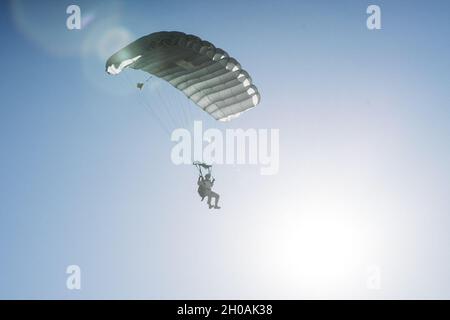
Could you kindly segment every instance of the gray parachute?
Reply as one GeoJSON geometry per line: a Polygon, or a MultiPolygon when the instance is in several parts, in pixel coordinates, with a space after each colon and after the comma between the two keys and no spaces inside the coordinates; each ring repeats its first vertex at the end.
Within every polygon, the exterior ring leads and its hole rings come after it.
{"type": "Polygon", "coordinates": [[[252,84],[252,80],[248,73],[242,69],[238,61],[228,55],[224,50],[217,48],[212,44],[197,37],[180,32],[168,32],[164,31],[150,34],[133,42],[110,57],[106,63],[106,72],[113,75],[118,74],[125,68],[130,68],[147,72],[166,81],[182,92],[191,100],[216,120],[226,121],[238,116],[243,112],[256,106],[260,100],[260,95],[257,88],[252,84]]]}

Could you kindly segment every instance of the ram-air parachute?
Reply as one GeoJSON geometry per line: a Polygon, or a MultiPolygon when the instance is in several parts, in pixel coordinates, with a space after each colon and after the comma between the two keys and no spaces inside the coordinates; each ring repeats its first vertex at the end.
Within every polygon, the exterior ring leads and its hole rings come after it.
{"type": "MultiPolygon", "coordinates": [[[[226,121],[238,116],[243,112],[256,106],[260,100],[260,96],[256,87],[252,84],[252,80],[248,73],[242,69],[238,61],[231,57],[223,50],[215,47],[212,43],[202,40],[196,36],[178,32],[168,32],[164,31],[150,34],[131,43],[110,57],[106,63],[106,71],[113,75],[118,74],[126,68],[141,70],[166,81],[179,90],[204,111],[217,120],[226,121]]],[[[145,83],[138,83],[138,86],[141,90],[145,83]]]]}

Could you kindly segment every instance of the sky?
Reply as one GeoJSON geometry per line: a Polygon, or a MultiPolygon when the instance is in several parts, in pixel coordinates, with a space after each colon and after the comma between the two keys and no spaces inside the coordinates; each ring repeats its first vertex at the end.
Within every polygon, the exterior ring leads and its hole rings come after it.
{"type": "Polygon", "coordinates": [[[450,299],[450,200],[450,92],[449,1],[374,1],[354,0],[332,1],[116,1],[33,1],[18,0],[0,2],[2,80],[0,84],[0,299],[450,299]],[[136,38],[162,30],[175,30],[197,35],[224,49],[249,72],[261,94],[261,104],[232,122],[217,123],[181,97],[175,89],[160,83],[163,98],[151,93],[146,98],[151,108],[140,100],[133,83],[146,77],[138,72],[112,77],[105,73],[105,59],[136,38]],[[168,107],[182,120],[178,103],[185,106],[189,120],[202,120],[205,127],[222,129],[279,129],[279,171],[276,175],[262,176],[258,165],[214,165],[215,189],[221,196],[221,210],[209,210],[196,193],[197,172],[192,165],[174,165],[170,157],[174,143],[153,115],[168,107]],[[82,30],[68,30],[66,8],[72,4],[80,5],[83,24],[82,30]],[[371,3],[381,6],[381,30],[368,30],[366,9],[371,3]],[[76,264],[81,270],[81,290],[68,290],[66,268],[76,264]]]}

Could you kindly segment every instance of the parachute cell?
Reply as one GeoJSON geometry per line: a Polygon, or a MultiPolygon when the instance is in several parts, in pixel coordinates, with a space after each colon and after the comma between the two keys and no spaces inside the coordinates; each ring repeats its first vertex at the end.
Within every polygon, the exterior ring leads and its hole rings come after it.
{"type": "Polygon", "coordinates": [[[162,31],[145,36],[133,42],[110,57],[106,64],[106,71],[110,74],[119,74],[124,68],[130,68],[145,71],[168,82],[183,93],[196,104],[216,120],[226,121],[238,116],[243,112],[256,106],[260,100],[258,89],[253,85],[250,75],[242,69],[238,61],[228,55],[224,50],[217,48],[212,44],[197,37],[180,32],[168,32],[162,31]]]}

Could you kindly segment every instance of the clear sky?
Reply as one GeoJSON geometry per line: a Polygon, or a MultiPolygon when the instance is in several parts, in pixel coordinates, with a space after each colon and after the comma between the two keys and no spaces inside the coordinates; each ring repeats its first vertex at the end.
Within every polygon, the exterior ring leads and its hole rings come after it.
{"type": "MultiPolygon", "coordinates": [[[[14,1],[0,3],[1,67],[0,94],[0,298],[193,298],[450,298],[450,199],[450,41],[450,1],[265,1],[14,1]],[[212,122],[191,103],[191,116],[219,129],[233,128],[280,129],[280,169],[278,175],[260,176],[258,166],[215,166],[216,188],[222,197],[222,210],[211,212],[196,194],[196,170],[191,166],[175,166],[169,158],[173,144],[121,75],[111,78],[104,71],[105,59],[128,41],[161,30],[175,30],[195,34],[230,52],[252,76],[262,95],[261,105],[227,124],[212,122]],[[70,31],[66,28],[67,5],[79,4],[84,21],[82,30],[70,31]],[[366,26],[367,5],[379,4],[382,14],[382,30],[369,31],[366,26]],[[82,290],[66,289],[66,266],[80,265],[82,290]],[[375,269],[380,274],[381,286],[377,291],[367,286],[375,269]]],[[[166,88],[165,95],[178,94],[166,88]]]]}

